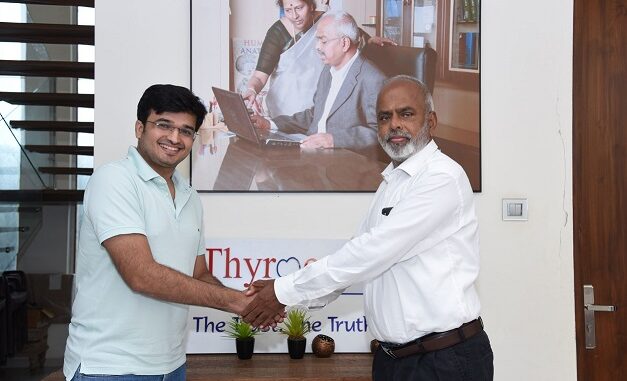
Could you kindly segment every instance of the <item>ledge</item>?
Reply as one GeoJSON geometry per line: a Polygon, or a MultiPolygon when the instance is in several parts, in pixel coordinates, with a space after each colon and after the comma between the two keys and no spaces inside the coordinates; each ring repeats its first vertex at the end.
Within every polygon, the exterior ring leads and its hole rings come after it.
{"type": "MultiPolygon", "coordinates": [[[[241,381],[264,380],[287,381],[307,380],[314,381],[371,381],[371,373],[372,355],[368,353],[360,354],[335,354],[328,358],[318,358],[311,354],[306,354],[302,360],[292,360],[286,352],[285,354],[254,354],[251,360],[238,360],[235,354],[189,355],[187,357],[187,381],[241,381]]],[[[43,381],[64,381],[61,369],[43,379],[43,381]]]]}

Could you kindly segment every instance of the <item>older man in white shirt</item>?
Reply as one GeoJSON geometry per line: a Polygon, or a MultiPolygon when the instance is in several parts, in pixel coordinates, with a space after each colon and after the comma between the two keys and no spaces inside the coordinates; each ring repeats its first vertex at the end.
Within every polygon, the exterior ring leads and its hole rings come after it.
{"type": "Polygon", "coordinates": [[[398,76],[385,83],[377,101],[378,141],[393,161],[383,172],[384,179],[376,193],[369,212],[356,236],[336,252],[296,272],[272,281],[256,281],[249,293],[258,292],[258,298],[244,310],[244,319],[256,325],[268,324],[285,305],[328,303],[339,295],[338,291],[358,282],[365,282],[364,299],[369,331],[381,344],[373,360],[373,380],[493,380],[493,355],[490,343],[480,318],[480,303],[474,284],[479,272],[479,250],[478,227],[472,190],[464,169],[439,150],[430,133],[438,125],[428,88],[418,80],[405,76],[398,76]]]}
{"type": "Polygon", "coordinates": [[[275,129],[290,133],[302,133],[308,135],[302,142],[302,148],[346,148],[371,154],[377,150],[375,103],[377,95],[386,77],[377,68],[360,54],[358,48],[360,32],[352,16],[344,12],[328,13],[320,19],[316,32],[316,49],[326,66],[321,73],[317,85],[312,107],[292,115],[277,116],[270,121],[260,116],[252,116],[253,121],[257,127],[265,129],[275,129]]]}

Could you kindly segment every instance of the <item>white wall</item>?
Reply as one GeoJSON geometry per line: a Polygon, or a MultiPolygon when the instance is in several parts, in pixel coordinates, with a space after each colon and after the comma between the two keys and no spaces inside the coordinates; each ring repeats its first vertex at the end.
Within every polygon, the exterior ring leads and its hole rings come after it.
{"type": "Polygon", "coordinates": [[[96,30],[95,35],[96,53],[95,57],[97,78],[95,86],[95,101],[97,105],[95,109],[95,166],[121,157],[126,154],[128,146],[136,143],[133,129],[136,118],[137,102],[146,88],[155,83],[168,83],[185,86],[189,86],[190,70],[190,38],[189,27],[190,9],[188,0],[144,0],[138,1],[96,0],[96,30]]]}
{"type": "MultiPolygon", "coordinates": [[[[486,326],[494,347],[497,380],[576,380],[576,363],[573,291],[571,116],[572,76],[572,0],[528,1],[523,7],[518,0],[484,0],[482,6],[482,170],[483,192],[476,197],[481,228],[482,252],[482,272],[479,282],[486,326]],[[501,199],[505,197],[527,197],[530,205],[528,222],[501,222],[501,199]]],[[[96,5],[96,164],[122,157],[134,140],[132,131],[136,104],[142,91],[153,82],[189,85],[189,2],[158,0],[97,0],[96,5]]],[[[243,237],[282,238],[288,230],[291,238],[349,238],[371,200],[371,194],[202,194],[206,215],[206,233],[208,237],[234,238],[243,237]]],[[[217,18],[206,21],[213,23],[224,21],[217,18]]]]}

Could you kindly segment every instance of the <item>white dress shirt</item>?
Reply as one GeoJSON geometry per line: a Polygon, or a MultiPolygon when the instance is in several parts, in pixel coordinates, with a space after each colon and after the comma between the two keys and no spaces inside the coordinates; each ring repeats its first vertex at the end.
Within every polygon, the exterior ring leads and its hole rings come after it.
{"type": "Polygon", "coordinates": [[[453,329],[480,316],[480,303],[474,285],[479,272],[479,240],[473,193],[466,174],[458,164],[440,151],[434,141],[395,168],[391,164],[382,172],[384,179],[376,193],[368,214],[356,236],[336,252],[313,263],[296,272],[277,279],[274,286],[278,300],[285,305],[327,303],[337,297],[340,291],[352,284],[365,281],[364,307],[370,332],[377,340],[394,343],[405,343],[430,333],[453,329]],[[392,208],[386,217],[381,211],[385,208],[392,208]]]}
{"type": "Polygon", "coordinates": [[[326,98],[323,113],[318,123],[318,133],[326,133],[326,124],[329,114],[350,68],[353,64],[359,54],[359,49],[353,56],[344,66],[339,69],[332,67],[330,68],[330,72],[332,80],[328,94],[326,98]]]}

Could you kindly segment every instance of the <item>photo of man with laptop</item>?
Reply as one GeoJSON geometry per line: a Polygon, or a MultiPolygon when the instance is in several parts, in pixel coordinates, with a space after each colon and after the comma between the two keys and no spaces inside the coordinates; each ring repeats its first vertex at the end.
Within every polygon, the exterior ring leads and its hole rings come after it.
{"type": "Polygon", "coordinates": [[[319,78],[313,100],[314,106],[291,115],[281,115],[268,120],[258,115],[250,116],[254,125],[263,130],[280,131],[290,133],[300,133],[308,136],[301,143],[301,148],[344,148],[363,153],[372,150],[378,150],[378,142],[376,137],[377,125],[375,110],[376,98],[385,78],[383,73],[361,55],[358,48],[359,40],[359,28],[351,15],[345,12],[334,12],[321,16],[315,35],[316,40],[315,49],[325,65],[319,78]]]}
{"type": "Polygon", "coordinates": [[[359,29],[351,14],[339,11],[326,14],[319,20],[315,35],[315,49],[325,65],[317,83],[312,107],[289,115],[280,115],[269,120],[252,112],[239,93],[215,87],[212,90],[229,133],[215,140],[216,146],[209,150],[197,145],[192,158],[192,185],[200,190],[235,191],[373,191],[380,180],[380,173],[389,161],[378,159],[385,157],[377,140],[376,97],[386,77],[358,51],[359,29]]]}
{"type": "Polygon", "coordinates": [[[360,31],[352,16],[345,12],[335,12],[324,15],[319,21],[315,36],[316,40],[315,48],[325,66],[318,80],[313,106],[292,115],[281,115],[269,120],[260,115],[248,115],[245,105],[235,93],[213,87],[213,91],[224,117],[226,123],[231,131],[242,138],[262,145],[291,146],[300,143],[301,148],[346,148],[362,152],[369,149],[378,149],[376,134],[376,117],[374,111],[377,94],[385,78],[384,74],[361,55],[358,48],[360,31]],[[248,126],[250,122],[258,129],[252,129],[248,126]]]}

